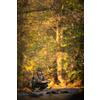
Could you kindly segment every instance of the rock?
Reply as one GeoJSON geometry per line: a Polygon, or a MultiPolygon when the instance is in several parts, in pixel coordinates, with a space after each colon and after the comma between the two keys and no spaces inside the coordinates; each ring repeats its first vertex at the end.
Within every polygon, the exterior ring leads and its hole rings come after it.
{"type": "Polygon", "coordinates": [[[23,92],[23,89],[17,89],[17,92],[23,92]]]}
{"type": "Polygon", "coordinates": [[[74,95],[78,94],[78,92],[75,92],[74,95]]]}
{"type": "Polygon", "coordinates": [[[72,93],[72,91],[68,92],[71,93],[72,93]]]}
{"type": "Polygon", "coordinates": [[[69,93],[68,90],[64,90],[66,91],[62,91],[61,93],[69,93]]]}
{"type": "Polygon", "coordinates": [[[23,90],[23,92],[29,93],[33,93],[32,92],[29,88],[25,87],[23,90]]]}
{"type": "Polygon", "coordinates": [[[51,91],[52,94],[57,94],[57,92],[55,91],[51,91]]]}
{"type": "Polygon", "coordinates": [[[40,92],[40,90],[35,90],[35,92],[40,92]]]}
{"type": "Polygon", "coordinates": [[[44,90],[47,91],[49,90],[44,90]]]}
{"type": "Polygon", "coordinates": [[[53,92],[49,91],[45,94],[53,94],[51,93],[53,92]]]}
{"type": "Polygon", "coordinates": [[[74,95],[78,94],[83,92],[83,90],[79,89],[79,91],[74,93],[74,95]]]}
{"type": "Polygon", "coordinates": [[[57,90],[53,91],[49,91],[45,94],[60,94],[62,92],[60,90],[57,90]]]}
{"type": "Polygon", "coordinates": [[[41,93],[40,96],[43,96],[45,94],[41,93]]]}
{"type": "Polygon", "coordinates": [[[31,93],[27,95],[30,97],[37,97],[38,99],[39,95],[31,93]]]}
{"type": "Polygon", "coordinates": [[[26,90],[26,93],[32,93],[32,91],[30,90],[26,90]]]}
{"type": "Polygon", "coordinates": [[[81,88],[80,90],[79,88],[79,92],[82,92],[81,88]]]}
{"type": "Polygon", "coordinates": [[[58,94],[62,93],[60,92],[62,91],[57,91],[58,94]]]}
{"type": "Polygon", "coordinates": [[[59,89],[54,91],[57,93],[55,94],[60,94],[61,92],[59,89]]]}
{"type": "Polygon", "coordinates": [[[51,89],[52,89],[52,87],[48,88],[51,89]]]}

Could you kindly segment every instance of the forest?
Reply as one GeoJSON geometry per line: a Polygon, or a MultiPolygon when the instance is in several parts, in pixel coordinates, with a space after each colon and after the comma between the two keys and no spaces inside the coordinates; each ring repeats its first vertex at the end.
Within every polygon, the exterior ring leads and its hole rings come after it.
{"type": "Polygon", "coordinates": [[[22,88],[27,87],[27,82],[31,80],[32,80],[33,75],[34,71],[35,73],[39,67],[43,68],[43,72],[47,80],[51,79],[51,83],[48,83],[49,87],[47,88],[51,87],[55,89],[58,88],[84,88],[84,0],[17,0],[17,88],[22,88]]]}

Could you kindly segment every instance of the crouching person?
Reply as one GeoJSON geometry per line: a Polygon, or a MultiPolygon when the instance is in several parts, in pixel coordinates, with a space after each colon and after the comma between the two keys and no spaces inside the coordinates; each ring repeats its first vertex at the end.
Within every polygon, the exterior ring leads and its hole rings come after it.
{"type": "Polygon", "coordinates": [[[38,72],[34,72],[32,80],[32,83],[33,93],[36,87],[39,87],[39,91],[41,91],[47,87],[48,87],[48,84],[46,84],[51,82],[47,80],[46,81],[44,74],[42,73],[43,69],[42,68],[38,68],[37,71],[38,72]]]}

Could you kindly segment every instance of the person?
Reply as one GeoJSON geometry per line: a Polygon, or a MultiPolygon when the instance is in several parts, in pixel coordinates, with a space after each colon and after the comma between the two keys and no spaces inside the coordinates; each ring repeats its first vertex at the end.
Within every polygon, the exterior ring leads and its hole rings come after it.
{"type": "Polygon", "coordinates": [[[52,82],[50,80],[46,80],[44,74],[42,73],[43,69],[42,68],[38,68],[37,71],[38,72],[34,72],[32,80],[32,88],[34,93],[35,88],[38,87],[39,87],[39,91],[41,91],[47,87],[48,87],[48,84],[46,84],[52,82]]]}

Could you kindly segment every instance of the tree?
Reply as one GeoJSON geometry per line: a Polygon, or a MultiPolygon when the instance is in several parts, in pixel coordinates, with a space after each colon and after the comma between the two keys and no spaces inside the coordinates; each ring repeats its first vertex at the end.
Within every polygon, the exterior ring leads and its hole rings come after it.
{"type": "MultiPolygon", "coordinates": [[[[56,70],[57,75],[57,79],[60,81],[61,85],[66,85],[66,79],[64,79],[63,74],[65,73],[69,74],[67,79],[72,77],[74,77],[70,75],[73,71],[77,71],[77,69],[83,70],[83,60],[82,62],[84,51],[83,52],[84,46],[84,31],[83,33],[84,25],[83,6],[84,6],[82,1],[81,3],[81,0],[41,0],[43,1],[38,0],[34,1],[35,0],[18,0],[18,27],[18,54],[18,72],[22,73],[22,69],[34,71],[40,66],[42,67],[49,72],[50,66],[52,66],[54,61],[56,61],[57,67],[56,66],[57,72],[56,70]]],[[[52,69],[56,67],[52,67],[51,69],[52,69]]]]}

